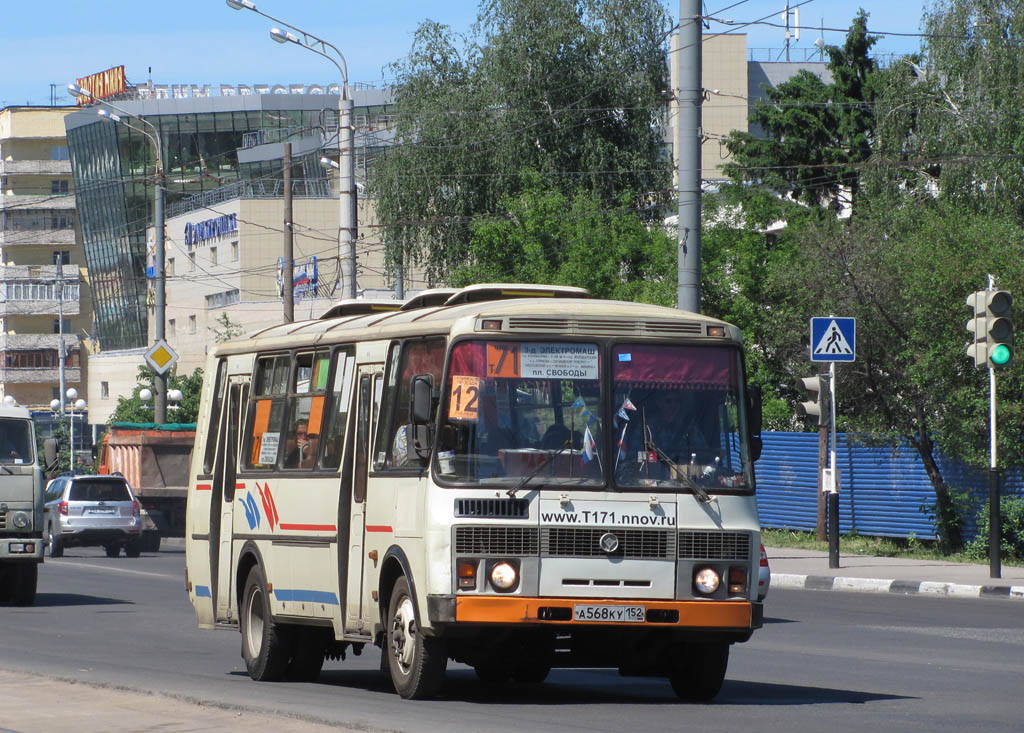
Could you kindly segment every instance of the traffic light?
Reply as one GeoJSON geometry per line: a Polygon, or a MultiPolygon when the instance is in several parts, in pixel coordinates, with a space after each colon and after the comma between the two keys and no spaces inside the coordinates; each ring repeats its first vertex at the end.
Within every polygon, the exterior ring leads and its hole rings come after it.
{"type": "Polygon", "coordinates": [[[797,380],[797,387],[807,394],[808,399],[797,404],[797,415],[816,418],[819,427],[828,426],[830,421],[829,384],[829,375],[817,375],[810,377],[805,377],[797,380]]]}
{"type": "Polygon", "coordinates": [[[967,355],[974,359],[975,367],[992,368],[1006,367],[1013,359],[1013,326],[1011,318],[1012,296],[1008,291],[996,290],[977,291],[967,297],[967,305],[971,308],[974,317],[967,322],[966,329],[973,334],[973,342],[967,347],[967,355]]]}

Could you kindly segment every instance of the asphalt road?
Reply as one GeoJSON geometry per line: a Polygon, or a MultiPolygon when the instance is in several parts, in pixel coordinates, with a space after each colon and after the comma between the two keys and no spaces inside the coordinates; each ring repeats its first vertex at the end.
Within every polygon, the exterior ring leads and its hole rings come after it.
{"type": "Polygon", "coordinates": [[[1020,730],[1021,681],[1024,677],[1024,617],[1017,602],[785,590],[770,592],[765,626],[749,643],[733,647],[727,683],[713,705],[680,705],[664,679],[622,678],[612,670],[555,670],[541,688],[493,689],[479,683],[471,669],[451,663],[440,700],[424,702],[400,701],[379,673],[376,649],[342,662],[327,662],[319,683],[255,683],[248,678],[241,662],[237,632],[198,630],[184,590],[183,551],[167,550],[135,560],[106,558],[101,550],[72,548],[62,559],[46,561],[40,572],[40,591],[35,608],[0,607],[0,698],[25,700],[24,706],[0,705],[0,728],[22,731],[111,730],[102,716],[106,708],[111,720],[137,704],[151,712],[120,730],[239,730],[270,725],[279,730],[316,730],[323,724],[356,730],[450,731],[455,724],[459,730],[518,731],[738,730],[744,728],[816,732],[828,728],[906,730],[1020,730]],[[47,694],[55,698],[46,702],[44,724],[28,702],[47,694]],[[32,674],[19,683],[18,671],[32,674]],[[147,698],[132,692],[157,693],[147,698]]]}

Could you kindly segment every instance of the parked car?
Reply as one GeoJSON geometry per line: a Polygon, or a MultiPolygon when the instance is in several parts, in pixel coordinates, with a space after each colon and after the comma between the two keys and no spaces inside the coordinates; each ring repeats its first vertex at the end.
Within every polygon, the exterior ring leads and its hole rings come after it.
{"type": "Polygon", "coordinates": [[[67,546],[103,546],[108,557],[117,557],[123,548],[127,557],[139,557],[141,548],[140,540],[142,525],[139,505],[125,479],[118,476],[88,475],[62,475],[52,480],[47,486],[44,496],[44,506],[47,548],[49,557],[60,557],[67,546]]]}
{"type": "Polygon", "coordinates": [[[771,581],[771,576],[768,558],[763,543],[760,546],[760,562],[758,584],[758,601],[763,601],[769,589],[771,581]]]}

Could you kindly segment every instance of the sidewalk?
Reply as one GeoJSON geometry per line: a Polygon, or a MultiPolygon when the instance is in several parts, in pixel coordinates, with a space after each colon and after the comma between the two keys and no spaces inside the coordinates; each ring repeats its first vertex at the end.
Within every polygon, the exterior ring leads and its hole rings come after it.
{"type": "Polygon", "coordinates": [[[933,595],[960,598],[1006,598],[1024,600],[1024,567],[1002,565],[1000,578],[991,578],[988,564],[972,564],[940,561],[839,554],[839,568],[829,568],[829,552],[789,548],[766,548],[771,571],[771,588],[793,588],[798,589],[933,595]]]}

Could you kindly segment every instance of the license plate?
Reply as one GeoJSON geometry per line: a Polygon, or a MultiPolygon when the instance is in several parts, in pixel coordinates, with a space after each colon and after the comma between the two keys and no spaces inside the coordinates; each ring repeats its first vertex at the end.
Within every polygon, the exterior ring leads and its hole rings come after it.
{"type": "Polygon", "coordinates": [[[594,604],[575,604],[574,609],[574,620],[579,621],[608,622],[617,623],[645,623],[645,606],[598,605],[594,604]]]}
{"type": "Polygon", "coordinates": [[[115,508],[91,508],[87,509],[87,513],[92,514],[96,514],[111,515],[115,514],[115,508]]]}

